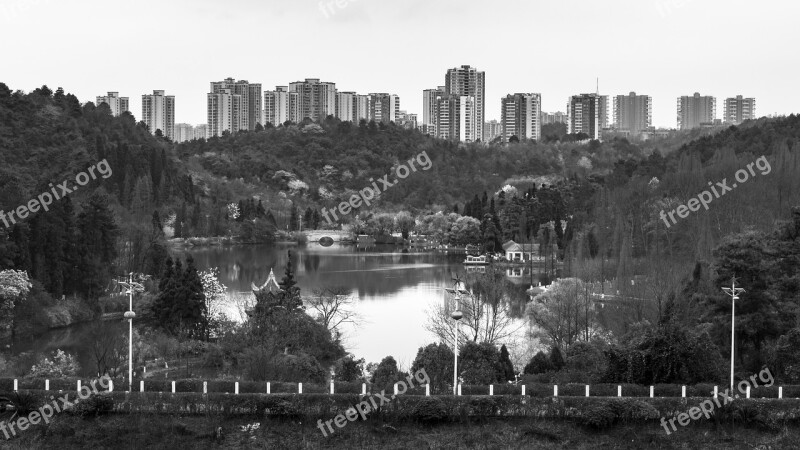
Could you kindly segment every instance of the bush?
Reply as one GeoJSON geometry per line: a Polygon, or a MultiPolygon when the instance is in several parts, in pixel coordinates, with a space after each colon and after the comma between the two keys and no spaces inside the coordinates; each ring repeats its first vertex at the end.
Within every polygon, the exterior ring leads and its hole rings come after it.
{"type": "Polygon", "coordinates": [[[58,348],[52,358],[43,357],[32,367],[30,372],[27,377],[34,378],[62,378],[76,375],[79,369],[77,359],[72,355],[66,353],[58,348]]]}
{"type": "Polygon", "coordinates": [[[83,418],[93,416],[97,416],[104,413],[112,412],[114,409],[114,400],[110,396],[104,395],[94,395],[82,400],[74,405],[72,413],[83,418]]]}
{"type": "Polygon", "coordinates": [[[581,418],[581,423],[586,426],[600,430],[608,428],[615,423],[617,417],[614,411],[606,405],[602,404],[591,404],[586,407],[583,412],[581,418]]]}
{"type": "Polygon", "coordinates": [[[412,418],[422,423],[429,424],[435,424],[444,421],[448,416],[447,408],[444,402],[440,399],[436,397],[426,397],[420,400],[413,408],[411,414],[412,418]]]}
{"type": "Polygon", "coordinates": [[[524,369],[524,374],[540,374],[548,372],[552,370],[552,365],[550,360],[544,352],[540,351],[527,363],[524,369]]]}

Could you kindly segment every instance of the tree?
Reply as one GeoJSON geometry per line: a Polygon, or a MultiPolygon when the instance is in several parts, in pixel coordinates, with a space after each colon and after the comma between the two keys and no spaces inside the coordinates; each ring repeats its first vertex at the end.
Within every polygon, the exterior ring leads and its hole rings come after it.
{"type": "Polygon", "coordinates": [[[471,384],[486,385],[498,382],[504,375],[500,362],[500,355],[496,347],[490,343],[484,342],[479,344],[468,340],[461,348],[459,354],[459,374],[466,384],[471,384]]]}
{"type": "Polygon", "coordinates": [[[355,382],[363,380],[365,368],[365,361],[363,358],[356,360],[352,354],[349,354],[337,362],[336,379],[342,382],[355,382]]]}
{"type": "Polygon", "coordinates": [[[566,278],[554,282],[548,290],[536,296],[527,306],[526,312],[532,321],[539,328],[538,334],[551,345],[561,348],[567,348],[578,340],[589,341],[597,331],[596,314],[592,297],[592,292],[588,284],[576,278],[566,278]]]}
{"type": "Polygon", "coordinates": [[[502,369],[500,381],[513,381],[515,378],[515,370],[508,351],[505,345],[502,345],[500,351],[500,365],[502,369]]]}
{"type": "Polygon", "coordinates": [[[411,373],[417,373],[423,369],[430,379],[431,390],[433,394],[440,394],[452,392],[453,368],[454,355],[452,350],[446,344],[440,343],[433,343],[424,347],[420,347],[414,360],[411,367],[411,373]]]}
{"type": "Polygon", "coordinates": [[[25,300],[32,286],[27,273],[15,270],[4,270],[0,272],[0,334],[13,333],[15,326],[15,311],[19,303],[25,300]]]}
{"type": "Polygon", "coordinates": [[[540,374],[545,373],[552,370],[552,365],[550,360],[546,354],[542,351],[539,351],[533,356],[524,369],[524,374],[540,374]]]}
{"type": "Polygon", "coordinates": [[[59,379],[77,376],[80,367],[74,355],[68,354],[58,348],[51,357],[41,357],[37,363],[33,365],[27,378],[38,378],[59,379]]]}
{"type": "Polygon", "coordinates": [[[388,390],[392,390],[393,383],[403,380],[404,374],[399,370],[396,360],[391,356],[387,356],[379,363],[372,376],[371,382],[377,389],[388,390]]]}
{"type": "Polygon", "coordinates": [[[203,333],[206,340],[209,340],[219,329],[222,323],[226,318],[222,310],[222,306],[226,299],[227,287],[219,282],[219,271],[217,267],[204,270],[199,274],[203,288],[203,292],[205,300],[204,316],[203,321],[204,329],[203,333]]]}
{"type": "Polygon", "coordinates": [[[309,309],[316,312],[318,321],[336,337],[340,337],[342,334],[341,325],[346,324],[357,325],[359,322],[359,316],[355,310],[354,305],[354,298],[349,288],[338,286],[334,286],[321,289],[314,289],[311,297],[306,299],[305,302],[309,309]]]}

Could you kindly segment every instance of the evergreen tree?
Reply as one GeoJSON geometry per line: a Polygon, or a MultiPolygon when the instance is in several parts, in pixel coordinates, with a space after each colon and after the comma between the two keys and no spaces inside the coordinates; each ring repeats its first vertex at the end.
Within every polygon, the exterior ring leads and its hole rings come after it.
{"type": "Polygon", "coordinates": [[[514,381],[515,377],[515,373],[513,364],[510,358],[509,353],[505,345],[502,345],[500,351],[500,359],[501,373],[499,377],[500,381],[514,381]]]}
{"type": "Polygon", "coordinates": [[[113,263],[117,256],[117,239],[120,233],[109,205],[108,195],[98,189],[82,206],[82,211],[78,217],[78,228],[80,236],[78,244],[81,261],[82,285],[81,293],[85,295],[87,299],[92,300],[98,299],[111,278],[113,263]]]}

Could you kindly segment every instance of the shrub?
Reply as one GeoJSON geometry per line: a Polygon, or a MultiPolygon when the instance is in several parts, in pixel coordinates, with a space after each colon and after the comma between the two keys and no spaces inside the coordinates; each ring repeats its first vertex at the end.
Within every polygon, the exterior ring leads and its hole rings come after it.
{"type": "Polygon", "coordinates": [[[527,363],[524,369],[524,374],[540,374],[545,373],[553,369],[550,360],[544,352],[540,351],[527,363]]]}
{"type": "Polygon", "coordinates": [[[72,413],[83,418],[94,416],[113,411],[114,407],[114,401],[112,397],[105,395],[94,395],[82,400],[74,405],[72,413]]]}
{"type": "Polygon", "coordinates": [[[444,401],[436,397],[425,397],[418,402],[413,408],[411,414],[414,419],[422,423],[429,424],[439,423],[445,420],[448,416],[447,408],[444,401]]]}
{"type": "Polygon", "coordinates": [[[617,417],[614,411],[605,404],[591,404],[586,407],[583,412],[581,418],[581,423],[588,427],[602,430],[609,427],[615,423],[617,417]]]}
{"type": "Polygon", "coordinates": [[[32,367],[28,377],[33,378],[60,378],[74,376],[78,373],[79,367],[77,360],[74,356],[66,353],[59,349],[57,349],[51,360],[49,357],[43,357],[32,367]]]}

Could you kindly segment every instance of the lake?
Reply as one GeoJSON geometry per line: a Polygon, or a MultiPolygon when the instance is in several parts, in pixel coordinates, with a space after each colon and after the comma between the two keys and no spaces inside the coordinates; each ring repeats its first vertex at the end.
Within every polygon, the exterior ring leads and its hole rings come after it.
{"type": "MultiPolygon", "coordinates": [[[[434,306],[443,304],[448,297],[443,288],[452,286],[452,276],[465,273],[464,252],[423,251],[409,250],[394,246],[378,246],[367,248],[336,243],[329,247],[311,243],[299,246],[288,244],[194,248],[172,252],[182,258],[192,255],[198,270],[215,267],[219,269],[220,280],[231,293],[243,293],[251,297],[251,282],[261,286],[267,279],[270,269],[274,270],[277,280],[281,280],[291,249],[296,279],[302,295],[310,295],[313,289],[334,286],[345,286],[352,291],[361,322],[357,327],[345,326],[343,343],[348,351],[369,362],[378,362],[391,354],[404,369],[409,369],[420,347],[436,341],[436,337],[425,329],[428,313],[434,306]]],[[[53,331],[34,338],[26,338],[13,344],[12,353],[30,350],[38,352],[60,348],[77,355],[85,372],[93,367],[86,324],[53,331]]],[[[523,314],[526,297],[523,290],[531,284],[530,271],[521,267],[507,270],[507,278],[516,286],[512,311],[517,318],[523,314]]],[[[231,302],[225,311],[235,320],[239,317],[239,308],[231,302]]],[[[127,332],[127,323],[114,321],[114,325],[127,332]]],[[[534,285],[537,271],[534,267],[534,285]]]]}

